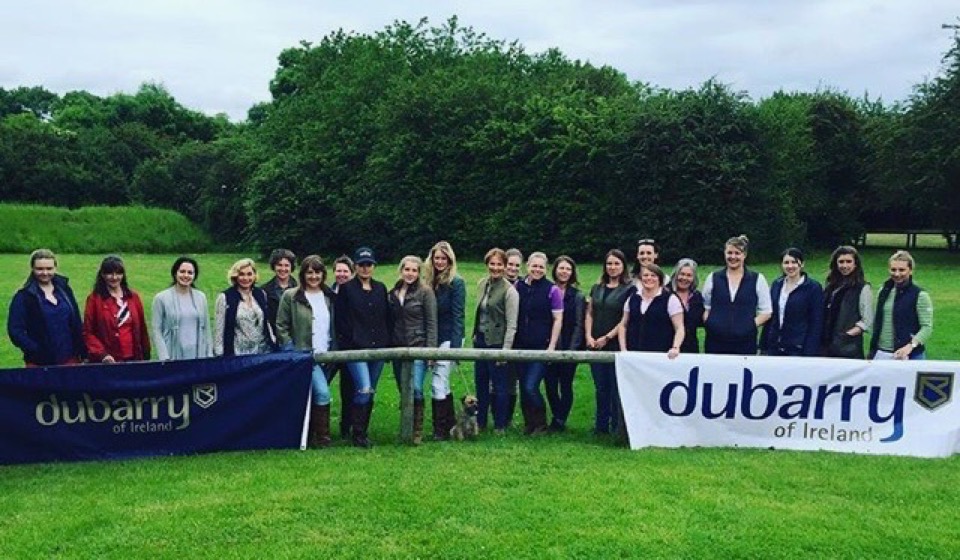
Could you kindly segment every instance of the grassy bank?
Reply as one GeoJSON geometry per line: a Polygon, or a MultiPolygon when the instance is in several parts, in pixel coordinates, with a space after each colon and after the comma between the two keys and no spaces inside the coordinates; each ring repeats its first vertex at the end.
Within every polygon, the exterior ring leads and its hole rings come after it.
{"type": "Polygon", "coordinates": [[[10,204],[0,204],[0,221],[3,225],[3,234],[0,238],[0,253],[27,253],[39,247],[49,248],[57,253],[138,252],[160,253],[179,252],[203,252],[213,247],[207,235],[183,216],[173,211],[154,208],[134,207],[86,207],[73,210],[56,207],[10,204]]]}

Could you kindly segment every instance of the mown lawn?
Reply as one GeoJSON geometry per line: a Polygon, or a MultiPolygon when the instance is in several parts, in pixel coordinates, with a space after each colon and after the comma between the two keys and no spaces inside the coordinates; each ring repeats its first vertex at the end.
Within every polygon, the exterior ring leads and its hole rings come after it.
{"type": "MultiPolygon", "coordinates": [[[[626,450],[589,434],[593,394],[588,368],[581,366],[576,385],[577,395],[569,432],[531,440],[516,433],[461,444],[429,442],[416,449],[395,443],[398,417],[396,393],[389,371],[381,383],[372,432],[376,447],[367,453],[341,443],[329,450],[234,453],[102,463],[27,465],[0,468],[0,558],[367,557],[535,558],[546,557],[721,557],[944,558],[960,556],[960,459],[930,460],[895,457],[737,449],[626,450]]],[[[935,335],[929,350],[930,357],[956,360],[960,355],[960,343],[954,333],[960,322],[960,289],[956,285],[959,256],[940,251],[918,251],[917,282],[930,290],[935,306],[935,335]]],[[[169,266],[175,255],[128,255],[131,284],[148,300],[169,282],[169,266]]],[[[60,270],[70,276],[81,300],[88,293],[100,256],[63,255],[60,270]]],[[[202,255],[200,287],[212,295],[225,285],[225,270],[238,255],[202,255]]],[[[0,255],[0,294],[8,299],[28,271],[25,255],[0,255]]],[[[886,250],[868,251],[866,270],[876,287],[885,277],[886,250]]],[[[470,311],[482,265],[471,263],[461,267],[467,280],[470,311]]],[[[5,338],[0,345],[0,365],[16,367],[21,359],[5,338]]],[[[821,254],[807,263],[812,275],[822,280],[827,256],[821,254]]],[[[395,266],[383,264],[376,275],[385,281],[395,279],[395,266]]],[[[584,284],[597,278],[598,265],[581,267],[584,284]]],[[[455,392],[464,392],[464,380],[454,376],[455,392]]],[[[758,266],[772,279],[776,264],[758,266]]],[[[6,303],[0,309],[5,324],[6,303]]]]}

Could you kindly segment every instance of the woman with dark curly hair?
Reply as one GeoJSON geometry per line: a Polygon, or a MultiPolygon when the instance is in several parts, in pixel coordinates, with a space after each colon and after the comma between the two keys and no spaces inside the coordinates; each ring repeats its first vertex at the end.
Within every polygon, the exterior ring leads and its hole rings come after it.
{"type": "Polygon", "coordinates": [[[129,288],[123,260],[119,256],[111,255],[103,259],[98,272],[93,291],[86,300],[83,333],[91,362],[111,363],[148,360],[150,356],[150,342],[142,302],[138,294],[129,288]]]}

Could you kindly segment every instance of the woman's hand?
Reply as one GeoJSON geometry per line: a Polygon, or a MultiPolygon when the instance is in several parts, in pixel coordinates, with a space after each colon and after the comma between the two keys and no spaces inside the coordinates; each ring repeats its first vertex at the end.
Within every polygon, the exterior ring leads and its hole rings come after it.
{"type": "Polygon", "coordinates": [[[908,343],[895,351],[893,355],[894,359],[900,360],[904,360],[908,359],[915,347],[912,343],[908,343]]]}
{"type": "Polygon", "coordinates": [[[116,363],[116,361],[111,355],[107,355],[102,359],[102,363],[116,363]]]}
{"type": "Polygon", "coordinates": [[[671,347],[673,348],[670,348],[667,354],[668,358],[672,360],[676,358],[680,353],[679,348],[675,347],[671,347]]]}

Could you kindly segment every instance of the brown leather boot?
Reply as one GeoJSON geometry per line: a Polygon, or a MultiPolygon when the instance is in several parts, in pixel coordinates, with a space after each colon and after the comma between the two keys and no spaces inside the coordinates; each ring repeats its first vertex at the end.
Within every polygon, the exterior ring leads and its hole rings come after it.
{"type": "Polygon", "coordinates": [[[315,405],[311,405],[310,410],[308,435],[307,444],[309,448],[318,447],[319,418],[320,416],[319,406],[315,405]]]}
{"type": "Polygon", "coordinates": [[[331,446],[330,427],[330,404],[324,405],[313,406],[311,413],[311,433],[314,437],[314,442],[310,446],[323,448],[331,446]]]}
{"type": "Polygon", "coordinates": [[[413,429],[412,442],[414,446],[422,444],[422,436],[425,407],[423,399],[414,399],[413,420],[413,429]]]}

